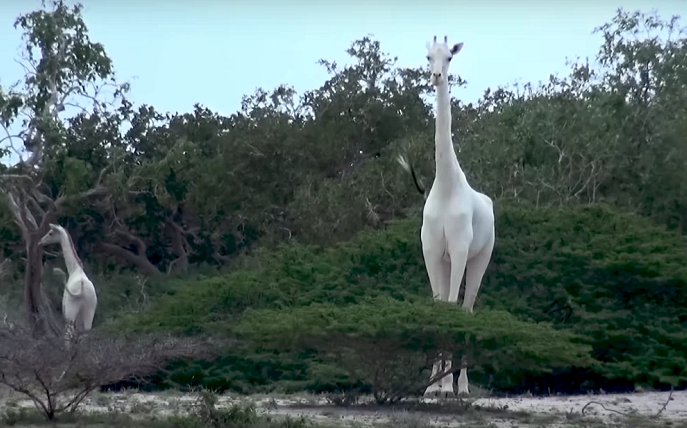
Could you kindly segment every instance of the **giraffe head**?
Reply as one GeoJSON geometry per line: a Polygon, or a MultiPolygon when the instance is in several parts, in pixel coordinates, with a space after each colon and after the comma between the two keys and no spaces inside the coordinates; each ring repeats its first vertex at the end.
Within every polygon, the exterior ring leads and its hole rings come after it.
{"type": "Polygon", "coordinates": [[[432,43],[427,43],[427,58],[431,72],[430,83],[434,86],[447,82],[447,79],[449,66],[452,59],[463,47],[463,42],[457,43],[452,46],[449,46],[447,40],[447,36],[444,36],[443,42],[439,43],[435,35],[432,43]]]}
{"type": "Polygon", "coordinates": [[[50,224],[50,229],[43,237],[39,242],[38,246],[43,246],[52,244],[56,244],[61,242],[62,232],[64,230],[60,225],[50,224]]]}

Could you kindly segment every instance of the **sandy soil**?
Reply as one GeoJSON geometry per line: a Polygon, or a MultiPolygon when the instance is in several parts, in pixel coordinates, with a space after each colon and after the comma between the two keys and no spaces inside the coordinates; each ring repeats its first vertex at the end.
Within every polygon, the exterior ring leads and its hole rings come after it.
{"type": "MultiPolygon", "coordinates": [[[[564,421],[566,413],[582,416],[582,409],[585,415],[609,424],[616,422],[628,416],[638,416],[653,417],[660,413],[660,417],[665,421],[669,420],[687,422],[687,390],[673,393],[653,392],[647,393],[569,396],[496,398],[483,398],[471,400],[473,405],[484,410],[496,410],[500,412],[484,412],[496,416],[489,422],[498,427],[515,427],[513,419],[522,419],[522,415],[518,417],[508,417],[507,413],[521,412],[541,417],[550,416],[559,416],[564,421]]],[[[278,406],[273,405],[269,412],[275,414],[302,415],[308,417],[318,417],[335,414],[339,419],[366,422],[390,421],[392,411],[382,411],[378,408],[369,409],[333,408],[323,400],[316,405],[310,405],[302,407],[294,406],[293,402],[274,400],[278,406]]],[[[432,412],[412,412],[416,415],[425,414],[434,425],[448,426],[462,426],[466,418],[447,412],[430,411],[432,412]]],[[[535,425],[539,425],[543,419],[531,421],[535,425]]],[[[546,426],[563,426],[552,422],[546,426]]],[[[519,420],[516,426],[524,426],[523,421],[519,420]]],[[[266,407],[263,401],[262,406],[266,407]]]]}
{"type": "Polygon", "coordinates": [[[591,395],[573,396],[557,396],[536,398],[532,397],[526,397],[491,399],[487,398],[478,400],[479,404],[486,406],[508,406],[508,410],[519,410],[540,413],[556,413],[575,412],[580,413],[586,405],[585,414],[607,417],[621,413],[649,416],[655,415],[660,411],[663,418],[673,420],[687,420],[687,391],[678,391],[671,394],[667,392],[653,392],[626,394],[591,395]]]}
{"type": "MultiPolygon", "coordinates": [[[[530,426],[569,427],[564,421],[571,419],[570,415],[579,418],[584,407],[586,415],[608,424],[616,423],[625,416],[641,416],[652,417],[658,413],[663,421],[687,422],[687,391],[673,392],[669,400],[669,392],[573,396],[489,398],[470,399],[474,407],[481,408],[492,426],[502,428],[530,426]],[[546,419],[546,425],[541,424],[546,419]]],[[[435,426],[450,427],[465,426],[468,416],[474,421],[475,412],[467,416],[459,413],[455,405],[426,411],[401,411],[369,405],[350,407],[334,407],[324,397],[311,395],[295,396],[250,396],[220,395],[217,406],[221,408],[238,403],[253,403],[260,412],[265,414],[300,416],[329,422],[338,421],[343,427],[352,423],[370,426],[403,418],[418,418],[435,426]]],[[[83,412],[109,413],[114,411],[144,416],[155,414],[160,416],[187,413],[197,402],[198,394],[150,394],[129,391],[121,393],[94,394],[86,399],[81,408],[83,412]]],[[[0,411],[12,407],[32,407],[33,403],[14,394],[0,392],[0,411]]]]}

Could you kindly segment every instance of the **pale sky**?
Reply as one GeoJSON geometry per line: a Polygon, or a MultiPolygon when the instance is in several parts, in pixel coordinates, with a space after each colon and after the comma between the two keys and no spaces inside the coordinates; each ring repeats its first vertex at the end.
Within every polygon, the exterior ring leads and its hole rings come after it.
{"type": "MultiPolygon", "coordinates": [[[[452,0],[417,1],[365,0],[276,1],[258,0],[209,1],[156,0],[136,1],[83,0],[85,20],[93,40],[103,43],[114,64],[118,79],[132,82],[130,98],[135,104],[147,103],[164,112],[189,112],[195,102],[223,115],[229,115],[239,109],[242,96],[260,87],[268,91],[283,83],[293,85],[299,94],[322,85],[327,72],[315,62],[321,58],[340,63],[348,62],[346,50],[353,41],[369,34],[380,42],[382,50],[398,58],[399,66],[425,66],[425,41],[448,34],[450,44],[463,40],[465,46],[450,69],[468,81],[467,87],[453,91],[453,95],[467,102],[476,101],[487,87],[495,88],[518,80],[522,82],[546,80],[551,73],[567,72],[566,58],[594,58],[601,41],[600,36],[591,34],[594,28],[610,20],[618,7],[648,11],[655,8],[664,19],[676,14],[687,18],[687,0],[562,0],[556,1],[528,0],[452,0]]],[[[6,86],[22,77],[22,69],[12,59],[19,57],[20,31],[13,28],[13,22],[18,15],[39,8],[39,0],[1,0],[0,5],[0,51],[1,55],[0,84],[6,86]]]]}

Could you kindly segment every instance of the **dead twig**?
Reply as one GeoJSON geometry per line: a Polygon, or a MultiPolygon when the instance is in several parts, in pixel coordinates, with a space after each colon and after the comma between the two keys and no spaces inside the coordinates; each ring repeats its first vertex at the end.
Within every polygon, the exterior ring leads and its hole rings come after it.
{"type": "Polygon", "coordinates": [[[585,415],[585,411],[590,405],[595,404],[607,411],[625,416],[631,416],[627,413],[623,412],[613,409],[607,408],[603,403],[596,401],[590,401],[581,409],[581,413],[584,417],[585,415]]]}
{"type": "Polygon", "coordinates": [[[668,397],[666,401],[661,408],[656,414],[655,417],[659,417],[667,407],[667,406],[672,399],[673,392],[674,390],[673,386],[671,386],[670,392],[668,397]]]}
{"type": "MultiPolygon", "coordinates": [[[[585,404],[581,410],[581,414],[585,417],[585,410],[590,406],[594,404],[599,406],[606,411],[610,412],[624,416],[630,416],[630,414],[628,413],[606,407],[603,403],[596,401],[590,401],[585,404]]],[[[656,414],[652,415],[652,417],[657,418],[664,412],[667,406],[672,399],[674,389],[671,385],[671,389],[668,397],[666,401],[656,414]]]]}

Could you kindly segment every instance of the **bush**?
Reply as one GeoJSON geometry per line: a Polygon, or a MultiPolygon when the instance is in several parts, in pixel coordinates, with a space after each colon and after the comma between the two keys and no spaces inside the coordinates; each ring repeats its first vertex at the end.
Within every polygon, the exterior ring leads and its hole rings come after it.
{"type": "Polygon", "coordinates": [[[13,323],[0,329],[0,384],[28,397],[45,417],[51,420],[64,411],[73,412],[88,394],[103,384],[130,377],[151,375],[160,370],[168,361],[178,359],[205,358],[212,353],[209,342],[188,338],[176,338],[161,334],[132,337],[125,335],[109,336],[94,330],[79,336],[75,342],[68,344],[62,336],[38,336],[19,325],[13,323]]]}
{"type": "MultiPolygon", "coordinates": [[[[630,389],[637,383],[660,387],[686,385],[687,377],[683,370],[687,363],[687,343],[684,329],[687,316],[687,248],[683,238],[636,215],[618,213],[605,206],[584,206],[562,209],[536,209],[522,205],[500,207],[498,215],[498,236],[494,259],[482,288],[481,305],[507,310],[526,319],[553,322],[557,328],[581,334],[594,349],[594,358],[601,363],[591,372],[571,378],[573,391],[588,388],[602,388],[610,390],[623,386],[630,389]]],[[[525,385],[530,389],[538,385],[525,385]]]]}
{"type": "MultiPolygon", "coordinates": [[[[499,204],[497,208],[497,239],[494,255],[476,303],[476,314],[487,308],[510,312],[523,321],[548,322],[560,331],[578,334],[592,349],[592,356],[599,364],[584,368],[563,367],[546,374],[520,372],[506,375],[503,367],[472,371],[471,380],[497,390],[515,392],[529,391],[573,393],[602,388],[608,391],[633,388],[636,383],[657,387],[686,384],[682,368],[687,364],[683,324],[687,317],[687,268],[684,264],[687,253],[683,238],[639,216],[618,213],[604,206],[583,206],[563,209],[537,208],[521,204],[499,204]]],[[[319,303],[341,308],[368,304],[370,299],[390,299],[402,302],[419,302],[431,294],[422,258],[417,217],[391,223],[385,231],[366,231],[351,241],[328,248],[298,245],[284,246],[275,251],[260,251],[242,260],[234,272],[227,275],[194,279],[174,287],[174,291],[157,301],[149,312],[123,321],[125,328],[133,330],[169,330],[189,333],[212,332],[232,337],[247,310],[290,311],[319,303]]],[[[217,360],[176,368],[175,378],[245,392],[278,387],[289,390],[306,388],[318,392],[370,387],[350,377],[349,372],[321,358],[314,350],[303,349],[299,354],[250,350],[250,346],[229,352],[217,360]]]]}
{"type": "Polygon", "coordinates": [[[520,321],[506,312],[485,310],[471,315],[456,305],[426,300],[403,302],[382,297],[361,304],[343,307],[330,304],[315,304],[289,311],[273,310],[249,310],[237,330],[255,346],[278,351],[300,352],[305,349],[314,349],[320,358],[329,359],[345,370],[349,377],[371,386],[373,394],[379,403],[394,402],[427,388],[431,364],[437,357],[437,350],[450,352],[455,356],[467,355],[470,367],[492,372],[506,371],[513,374],[524,372],[546,372],[556,367],[589,366],[592,362],[589,356],[590,348],[576,343],[573,335],[556,331],[546,324],[537,324],[520,321]]]}
{"type": "Polygon", "coordinates": [[[129,330],[147,330],[168,329],[190,333],[217,331],[218,324],[226,325],[239,319],[246,309],[280,309],[305,306],[314,303],[329,303],[342,306],[360,303],[370,297],[388,297],[404,300],[427,296],[429,288],[419,247],[419,225],[414,221],[399,221],[386,231],[372,231],[361,234],[358,239],[329,248],[299,245],[281,246],[275,251],[259,250],[252,256],[240,262],[241,267],[227,275],[202,278],[185,284],[176,291],[161,298],[147,314],[130,317],[123,321],[129,330]]]}
{"type": "Polygon", "coordinates": [[[194,418],[188,421],[192,424],[194,422],[199,422],[199,426],[218,428],[307,428],[315,426],[303,417],[295,418],[288,416],[282,418],[276,419],[263,415],[259,414],[254,405],[250,404],[235,404],[223,409],[216,408],[217,398],[213,393],[206,391],[202,391],[197,404],[195,407],[194,418]]]}

